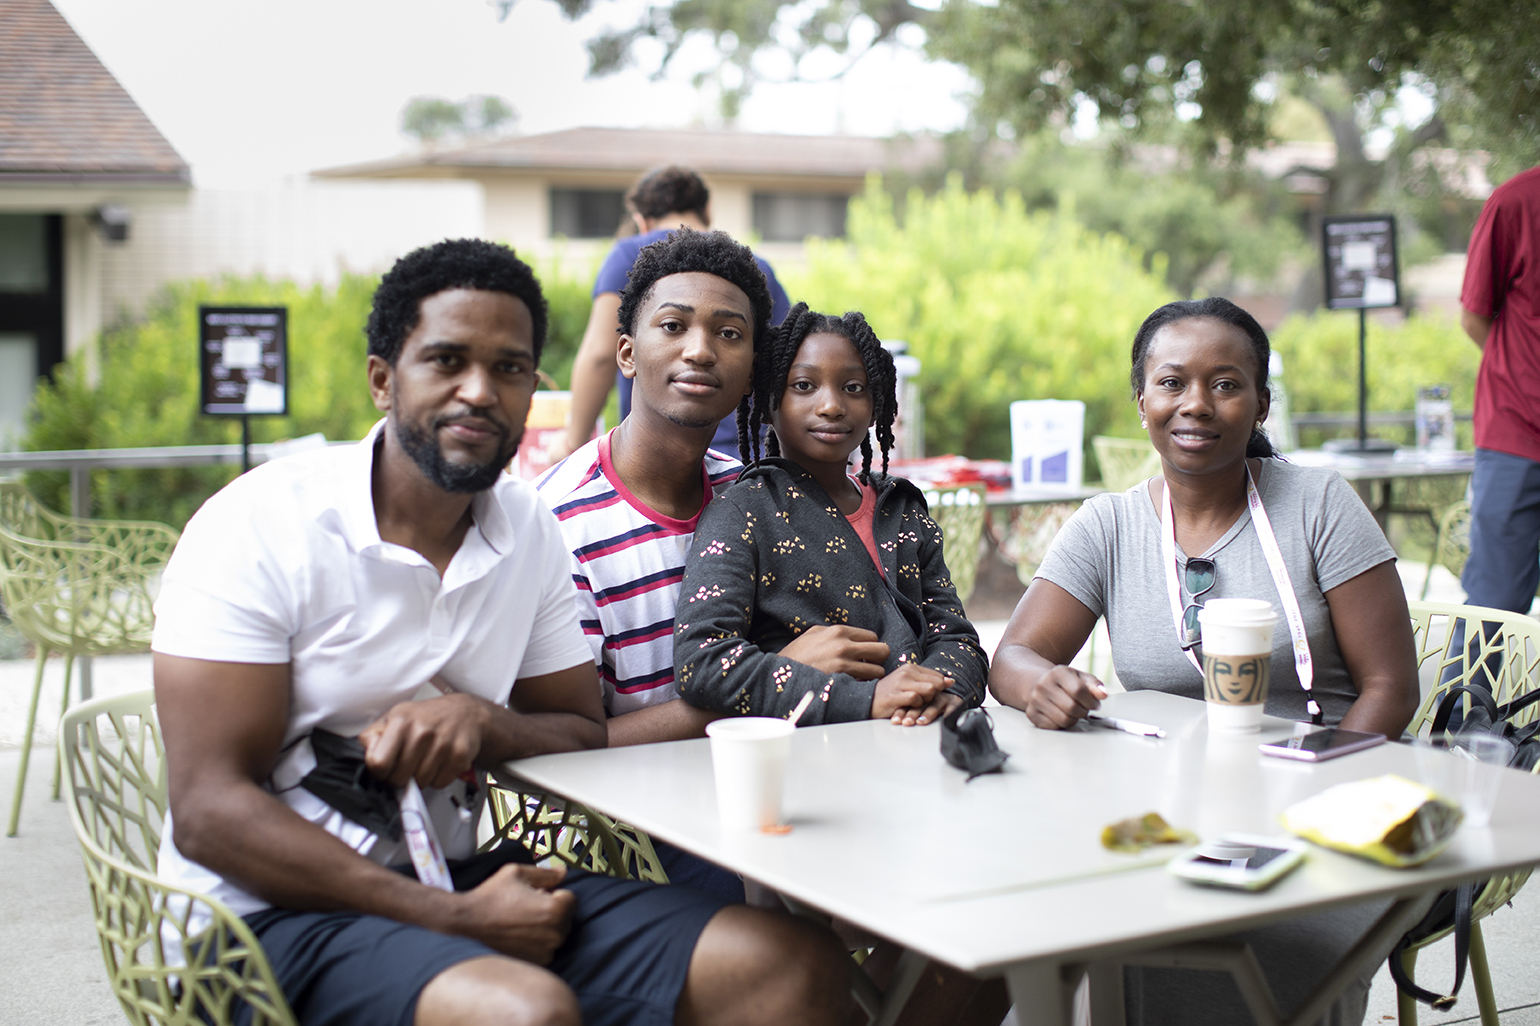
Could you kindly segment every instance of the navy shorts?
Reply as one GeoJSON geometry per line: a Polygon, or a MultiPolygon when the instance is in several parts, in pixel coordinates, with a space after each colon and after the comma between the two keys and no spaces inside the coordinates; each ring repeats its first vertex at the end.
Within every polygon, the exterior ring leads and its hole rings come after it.
{"type": "MultiPolygon", "coordinates": [[[[438,974],[461,962],[498,953],[476,941],[370,915],[267,909],[245,917],[263,946],[278,981],[301,1026],[412,1026],[419,992],[438,974]]],[[[549,966],[577,994],[587,1026],[666,1026],[671,1025],[696,943],[707,923],[727,902],[690,888],[628,881],[572,870],[562,885],[577,897],[571,931],[549,966]]],[[[529,862],[527,849],[510,842],[492,852],[450,864],[457,890],[470,890],[504,864],[529,862]]],[[[240,1026],[250,1023],[250,1008],[242,1005],[235,1017],[240,1026]]]]}
{"type": "Polygon", "coordinates": [[[670,883],[685,886],[717,897],[729,903],[742,903],[746,900],[743,879],[735,873],[656,838],[651,838],[660,864],[670,883]]]}
{"type": "Polygon", "coordinates": [[[1473,474],[1469,557],[1461,577],[1470,604],[1528,613],[1540,582],[1540,462],[1493,450],[1477,449],[1473,474]]]}

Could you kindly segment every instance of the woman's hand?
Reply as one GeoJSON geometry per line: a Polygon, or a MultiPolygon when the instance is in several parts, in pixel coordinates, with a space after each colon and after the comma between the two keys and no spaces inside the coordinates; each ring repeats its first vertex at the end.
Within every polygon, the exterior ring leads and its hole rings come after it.
{"type": "Polygon", "coordinates": [[[1107,695],[1105,687],[1095,676],[1064,665],[1054,665],[1027,686],[1024,709],[1029,719],[1035,726],[1046,729],[1066,729],[1072,727],[1092,711],[1098,708],[1107,695]]]}
{"type": "Polygon", "coordinates": [[[1094,677],[1066,665],[1080,650],[1097,622],[1097,615],[1060,586],[1041,578],[1034,580],[1014,612],[994,658],[990,673],[990,692],[1004,705],[1023,710],[1034,725],[1048,730],[1072,727],[1106,697],[1105,687],[1094,677]]]}

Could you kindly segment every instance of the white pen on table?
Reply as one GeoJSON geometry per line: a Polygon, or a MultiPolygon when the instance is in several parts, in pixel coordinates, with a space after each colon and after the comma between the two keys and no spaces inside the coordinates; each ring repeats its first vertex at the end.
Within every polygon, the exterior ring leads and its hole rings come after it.
{"type": "Polygon", "coordinates": [[[808,690],[803,696],[791,712],[785,718],[796,726],[809,706],[813,697],[813,692],[808,690]]]}
{"type": "Polygon", "coordinates": [[[1167,735],[1161,727],[1129,720],[1105,716],[1093,712],[1087,714],[1087,720],[1097,725],[1141,736],[1163,738],[1167,735]]]}

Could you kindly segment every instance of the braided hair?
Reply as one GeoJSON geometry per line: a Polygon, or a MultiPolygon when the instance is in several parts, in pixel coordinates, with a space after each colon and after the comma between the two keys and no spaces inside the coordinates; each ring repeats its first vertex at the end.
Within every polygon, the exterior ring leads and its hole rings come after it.
{"type": "MultiPolygon", "coordinates": [[[[853,345],[862,360],[868,379],[868,392],[872,401],[872,418],[882,455],[881,472],[886,475],[894,437],[892,428],[897,412],[895,363],[861,313],[852,311],[840,317],[811,311],[806,303],[797,303],[780,326],[771,330],[766,344],[757,347],[751,393],[739,403],[737,417],[740,456],[747,465],[757,463],[761,457],[761,428],[770,423],[770,413],[778,408],[787,385],[790,369],[803,342],[812,334],[827,333],[843,337],[853,345]]],[[[873,453],[869,432],[865,432],[860,443],[863,460],[859,478],[863,484],[869,484],[873,453]]],[[[768,456],[781,456],[780,441],[771,427],[765,434],[768,456]]]]}

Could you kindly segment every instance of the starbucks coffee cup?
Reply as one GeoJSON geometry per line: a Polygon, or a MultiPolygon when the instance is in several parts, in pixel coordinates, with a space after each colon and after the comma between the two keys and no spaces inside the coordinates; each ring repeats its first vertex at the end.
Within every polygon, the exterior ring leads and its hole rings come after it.
{"type": "Polygon", "coordinates": [[[1251,733],[1259,730],[1268,692],[1274,631],[1278,618],[1270,602],[1264,600],[1219,598],[1208,601],[1197,613],[1201,629],[1205,694],[1210,731],[1224,733],[1251,733]]]}

